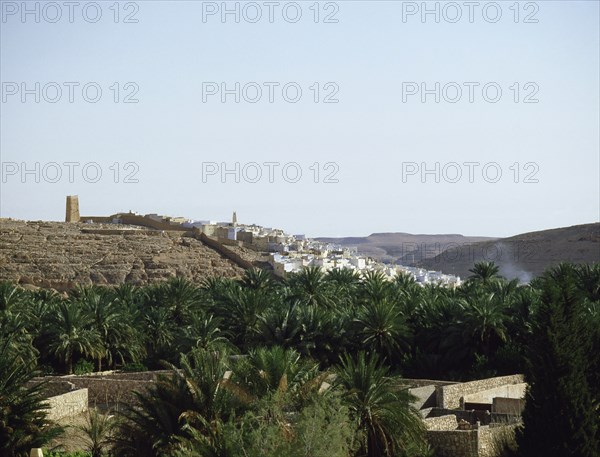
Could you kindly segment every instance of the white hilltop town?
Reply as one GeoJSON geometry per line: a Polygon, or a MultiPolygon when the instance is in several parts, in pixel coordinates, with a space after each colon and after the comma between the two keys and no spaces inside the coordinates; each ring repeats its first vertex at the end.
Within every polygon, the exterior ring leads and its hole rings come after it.
{"type": "Polygon", "coordinates": [[[325,272],[334,269],[347,269],[362,274],[372,271],[382,272],[390,281],[399,275],[412,276],[416,282],[422,285],[433,284],[455,287],[461,284],[460,277],[420,268],[393,264],[386,264],[360,254],[357,249],[310,239],[303,235],[291,235],[280,229],[251,224],[240,224],[234,211],[231,222],[219,222],[208,220],[193,220],[182,217],[172,217],[156,214],[118,213],[107,217],[87,216],[79,216],[79,204],[77,196],[67,196],[66,222],[125,224],[141,226],[157,230],[189,231],[204,236],[225,246],[242,247],[256,251],[269,253],[268,261],[277,276],[284,277],[288,274],[298,272],[306,267],[318,267],[325,272]]]}

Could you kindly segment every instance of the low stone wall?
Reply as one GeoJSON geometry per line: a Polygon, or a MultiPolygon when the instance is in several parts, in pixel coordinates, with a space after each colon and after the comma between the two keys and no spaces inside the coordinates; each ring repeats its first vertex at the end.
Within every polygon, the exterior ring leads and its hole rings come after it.
{"type": "Polygon", "coordinates": [[[462,399],[466,396],[506,385],[524,383],[523,375],[512,375],[468,382],[449,385],[440,385],[436,386],[436,391],[437,407],[454,409],[462,407],[462,399]]]}
{"type": "Polygon", "coordinates": [[[75,390],[75,385],[67,381],[57,380],[51,380],[39,378],[35,378],[25,384],[28,387],[32,387],[39,384],[43,382],[42,391],[42,395],[46,398],[59,395],[75,390]]]}
{"type": "Polygon", "coordinates": [[[91,405],[100,404],[133,403],[137,400],[134,391],[143,392],[155,384],[154,381],[128,380],[111,379],[103,378],[79,378],[73,382],[78,388],[87,388],[89,401],[91,405]]]}
{"type": "Polygon", "coordinates": [[[427,386],[408,389],[410,394],[416,397],[416,400],[412,401],[410,405],[419,410],[426,408],[431,408],[436,406],[436,402],[435,385],[431,385],[427,386]]]}
{"type": "Polygon", "coordinates": [[[470,424],[474,424],[479,421],[482,424],[486,425],[490,423],[493,417],[486,411],[466,410],[454,409],[436,408],[432,408],[426,418],[440,417],[448,415],[455,415],[457,418],[457,420],[463,420],[469,422],[470,424]]]}
{"type": "Polygon", "coordinates": [[[128,380],[151,381],[156,381],[160,375],[171,373],[171,370],[155,370],[149,371],[129,372],[115,371],[111,370],[111,371],[96,372],[82,375],[69,375],[61,376],[60,379],[68,380],[96,378],[116,380],[128,380]]]}
{"type": "Polygon", "coordinates": [[[434,386],[442,386],[458,384],[460,383],[453,381],[434,380],[428,379],[419,379],[407,378],[403,378],[399,381],[403,384],[409,385],[411,388],[415,388],[429,386],[433,385],[434,386]]]}
{"type": "MultiPolygon", "coordinates": [[[[514,446],[515,440],[515,432],[517,425],[508,425],[506,426],[480,426],[479,428],[471,430],[448,430],[428,429],[426,433],[426,437],[429,444],[436,450],[436,457],[499,457],[507,444],[514,446]]],[[[432,423],[435,426],[443,427],[451,424],[451,420],[432,423]]],[[[443,419],[447,416],[435,419],[443,419]]]]}
{"type": "Polygon", "coordinates": [[[235,263],[240,267],[245,269],[249,269],[253,268],[252,263],[244,259],[239,255],[226,247],[215,239],[208,236],[201,232],[197,229],[194,229],[193,236],[203,242],[204,244],[213,249],[229,260],[233,261],[235,263]]]}
{"type": "Polygon", "coordinates": [[[503,426],[483,426],[478,429],[478,457],[496,457],[500,456],[506,445],[515,446],[515,431],[518,425],[507,425],[503,426]]]}
{"type": "Polygon", "coordinates": [[[84,388],[76,390],[48,398],[45,402],[49,405],[48,414],[48,419],[55,421],[67,417],[72,417],[87,411],[88,407],[88,390],[84,388]]]}
{"type": "Polygon", "coordinates": [[[426,438],[428,442],[435,450],[436,457],[478,457],[478,430],[454,430],[450,431],[428,430],[426,433],[426,438]]]}
{"type": "Polygon", "coordinates": [[[446,415],[444,416],[428,418],[423,420],[424,425],[427,430],[456,430],[458,426],[458,423],[456,415],[446,415]]]}
{"type": "Polygon", "coordinates": [[[105,372],[86,375],[72,375],[40,378],[36,378],[35,381],[48,381],[48,384],[57,383],[69,383],[76,389],[87,389],[87,398],[90,405],[103,404],[130,403],[137,401],[134,391],[143,392],[152,386],[160,375],[170,373],[170,370],[155,371],[128,373],[105,372]]]}
{"type": "Polygon", "coordinates": [[[510,398],[494,397],[492,405],[492,413],[495,414],[521,415],[525,405],[525,400],[521,398],[510,398]]]}
{"type": "Polygon", "coordinates": [[[94,229],[82,228],[81,233],[89,234],[104,235],[137,235],[156,236],[160,236],[162,232],[154,230],[134,229],[94,229]]]}
{"type": "Polygon", "coordinates": [[[519,383],[517,384],[509,384],[494,388],[482,391],[472,394],[464,396],[464,402],[475,403],[485,403],[492,404],[494,398],[500,397],[503,398],[520,399],[525,397],[527,383],[519,383]]]}
{"type": "MultiPolygon", "coordinates": [[[[118,216],[121,221],[121,223],[129,225],[136,225],[140,226],[147,227],[157,230],[162,230],[175,231],[186,232],[192,230],[179,224],[172,224],[168,222],[154,220],[140,215],[132,214],[126,213],[128,214],[122,214],[118,216]]],[[[117,216],[113,217],[117,218],[117,216]]]]}

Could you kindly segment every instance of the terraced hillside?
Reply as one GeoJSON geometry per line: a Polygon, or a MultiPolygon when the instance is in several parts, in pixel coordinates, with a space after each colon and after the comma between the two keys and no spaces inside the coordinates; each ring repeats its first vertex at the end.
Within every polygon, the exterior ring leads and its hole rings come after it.
{"type": "Polygon", "coordinates": [[[36,286],[65,290],[79,284],[99,284],[114,285],[126,282],[141,284],[164,280],[177,275],[196,281],[212,276],[233,277],[241,275],[242,269],[198,240],[184,236],[180,233],[153,231],[131,226],[119,226],[104,224],[81,224],[54,222],[28,222],[9,219],[0,219],[0,280],[9,280],[36,286]]]}

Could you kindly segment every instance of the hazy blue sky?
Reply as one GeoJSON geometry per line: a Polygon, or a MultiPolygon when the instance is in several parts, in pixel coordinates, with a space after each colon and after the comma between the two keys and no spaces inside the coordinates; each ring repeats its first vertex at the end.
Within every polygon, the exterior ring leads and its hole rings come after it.
{"type": "Polygon", "coordinates": [[[105,215],[127,210],[226,221],[236,209],[239,222],[253,222],[311,236],[347,236],[389,231],[500,236],[600,220],[599,97],[599,2],[590,1],[480,2],[471,13],[466,2],[427,2],[427,9],[439,8],[439,23],[433,13],[421,17],[422,2],[337,1],[323,2],[238,3],[240,16],[221,17],[222,2],[179,1],[83,2],[71,7],[63,2],[26,2],[32,13],[22,16],[23,2],[2,2],[0,77],[2,81],[1,128],[2,178],[0,204],[2,218],[63,220],[65,194],[79,194],[82,214],[105,215]],[[224,83],[232,90],[240,82],[240,102],[207,92],[224,83]],[[239,184],[234,174],[203,175],[212,162],[232,168],[239,162],[239,184]],[[409,95],[414,88],[433,88],[440,82],[440,102],[434,96],[409,95]],[[288,83],[288,101],[302,88],[298,103],[286,102],[281,88],[288,83]],[[433,170],[439,163],[439,183],[434,173],[421,176],[422,164],[433,170]],[[276,83],[273,104],[264,83],[276,83]],[[278,162],[271,183],[266,162],[278,162]],[[251,104],[258,84],[263,90],[261,99],[251,104]],[[470,183],[468,161],[478,164],[470,183]],[[251,162],[261,165],[262,177],[255,184],[256,168],[251,162]],[[301,168],[302,178],[294,184],[295,164],[301,168]],[[317,161],[321,170],[316,184],[313,165],[317,161]],[[335,169],[335,183],[322,182],[335,169]],[[97,102],[92,103],[97,86],[103,91],[97,102]],[[131,171],[138,182],[122,182],[131,171]],[[139,103],[122,103],[128,94],[139,103]],[[328,94],[339,103],[322,103],[328,94]],[[473,83],[473,103],[466,83],[473,83]],[[73,83],[73,100],[65,83],[73,83]],[[503,93],[492,103],[498,86],[503,93]],[[96,167],[103,176],[94,182],[96,167]],[[503,176],[494,182],[498,166],[503,176]]]}

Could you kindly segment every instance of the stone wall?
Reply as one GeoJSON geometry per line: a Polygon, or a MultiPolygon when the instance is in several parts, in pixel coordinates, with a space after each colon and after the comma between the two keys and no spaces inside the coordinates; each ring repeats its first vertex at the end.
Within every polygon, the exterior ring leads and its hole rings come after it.
{"type": "Polygon", "coordinates": [[[175,231],[180,231],[185,232],[190,231],[190,228],[184,227],[179,224],[172,224],[168,222],[155,220],[139,215],[127,213],[116,216],[113,217],[120,219],[122,224],[143,226],[158,230],[175,231]]]}
{"type": "Polygon", "coordinates": [[[67,381],[57,380],[51,380],[39,378],[35,378],[25,384],[28,387],[32,387],[39,384],[43,381],[42,391],[42,395],[46,398],[59,395],[75,390],[75,385],[67,381]]]}
{"type": "Polygon", "coordinates": [[[521,415],[525,405],[525,400],[521,398],[510,398],[494,397],[492,405],[492,413],[514,415],[521,415]]]}
{"type": "Polygon", "coordinates": [[[446,415],[444,416],[428,418],[423,420],[424,425],[427,430],[456,430],[458,426],[458,423],[456,415],[446,415]]]}
{"type": "Polygon", "coordinates": [[[519,384],[524,382],[523,375],[506,376],[449,385],[440,385],[436,386],[436,391],[437,407],[453,409],[462,407],[462,399],[466,396],[474,394],[483,391],[510,384],[519,384]]]}
{"type": "Polygon", "coordinates": [[[474,424],[479,421],[482,424],[486,425],[490,423],[493,417],[487,411],[465,410],[454,409],[436,408],[431,408],[427,416],[427,418],[439,417],[449,415],[455,415],[457,418],[457,420],[463,420],[469,422],[470,424],[474,424]]]}
{"type": "Polygon", "coordinates": [[[436,457],[479,457],[478,452],[478,430],[458,430],[448,431],[428,430],[426,433],[426,438],[428,442],[436,451],[436,457]]]}
{"type": "Polygon", "coordinates": [[[252,263],[244,259],[238,254],[227,248],[216,240],[202,233],[198,229],[194,229],[194,237],[202,242],[209,247],[213,249],[229,260],[234,262],[240,267],[245,269],[249,269],[253,268],[252,263]]]}
{"type": "Polygon", "coordinates": [[[426,408],[431,408],[436,406],[436,402],[435,387],[436,386],[432,385],[427,386],[408,389],[410,394],[417,398],[411,402],[411,406],[419,410],[426,408]]]}
{"type": "Polygon", "coordinates": [[[454,381],[433,380],[429,379],[419,379],[407,378],[403,378],[399,381],[403,384],[409,385],[411,388],[415,388],[429,386],[433,385],[434,386],[441,386],[458,384],[458,382],[454,381]]]}
{"type": "Polygon", "coordinates": [[[525,397],[527,383],[519,383],[517,384],[509,384],[482,391],[472,394],[464,396],[464,402],[475,403],[483,403],[492,404],[494,398],[505,398],[520,399],[525,397]]]}
{"type": "Polygon", "coordinates": [[[87,389],[87,399],[91,405],[103,404],[131,403],[136,401],[135,391],[142,392],[153,386],[160,374],[168,374],[170,370],[161,370],[159,371],[154,371],[130,373],[121,373],[107,372],[85,375],[78,375],[56,376],[35,379],[38,383],[40,380],[49,381],[49,385],[55,382],[68,382],[77,389],[87,389]]]}
{"type": "Polygon", "coordinates": [[[101,378],[84,378],[82,377],[72,382],[78,387],[88,389],[88,397],[91,405],[102,404],[133,403],[137,400],[134,391],[143,392],[155,384],[153,381],[132,380],[101,378]]]}
{"type": "Polygon", "coordinates": [[[76,390],[59,395],[51,397],[44,401],[49,405],[48,414],[48,419],[55,421],[65,417],[75,416],[88,410],[88,390],[84,388],[76,390]]]}
{"type": "Polygon", "coordinates": [[[517,425],[509,425],[505,426],[483,426],[478,429],[478,457],[499,457],[506,446],[515,446],[515,432],[517,425]]]}
{"type": "MultiPolygon", "coordinates": [[[[471,430],[444,430],[440,428],[452,425],[452,419],[444,419],[450,416],[444,416],[436,419],[427,419],[424,421],[429,421],[438,420],[430,423],[433,428],[427,430],[426,435],[427,440],[436,452],[436,457],[500,457],[502,452],[506,446],[514,446],[515,440],[515,430],[518,425],[498,426],[480,426],[479,428],[471,430]]],[[[454,416],[454,424],[457,420],[454,416]]]]}

